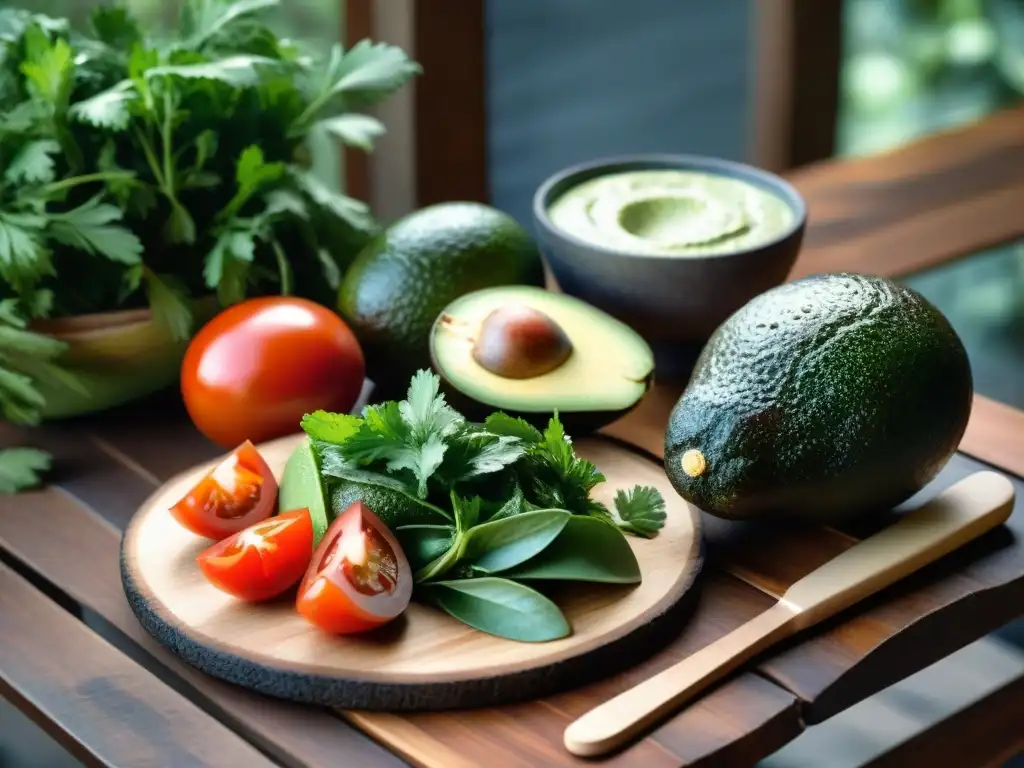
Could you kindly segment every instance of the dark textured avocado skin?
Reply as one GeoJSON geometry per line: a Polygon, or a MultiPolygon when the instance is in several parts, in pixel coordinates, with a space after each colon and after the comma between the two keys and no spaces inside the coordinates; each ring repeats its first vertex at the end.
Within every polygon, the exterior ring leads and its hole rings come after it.
{"type": "Polygon", "coordinates": [[[745,519],[778,515],[828,523],[895,507],[930,481],[954,453],[965,430],[973,397],[972,375],[964,345],[943,315],[916,292],[883,278],[843,273],[813,276],[779,286],[751,300],[716,329],[701,353],[688,385],[671,414],[665,438],[665,468],[678,494],[705,511],[724,518],[745,519]],[[690,448],[703,452],[707,468],[699,477],[690,477],[681,469],[681,457],[690,448]]]}
{"type": "Polygon", "coordinates": [[[454,202],[425,207],[400,220],[366,246],[346,274],[339,293],[339,310],[363,345],[369,378],[375,382],[374,400],[403,395],[415,370],[430,367],[428,335],[436,318],[448,303],[465,293],[492,286],[517,284],[544,285],[543,263],[538,248],[525,230],[508,215],[480,203],[454,202]]]}

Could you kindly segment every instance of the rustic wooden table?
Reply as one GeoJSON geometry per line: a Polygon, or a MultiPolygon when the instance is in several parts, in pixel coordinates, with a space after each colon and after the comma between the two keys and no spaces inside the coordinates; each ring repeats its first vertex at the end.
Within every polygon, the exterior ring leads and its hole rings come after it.
{"type": "MultiPolygon", "coordinates": [[[[622,675],[539,701],[494,709],[406,716],[321,710],[266,699],[205,676],[178,661],[143,631],[125,603],[118,571],[119,534],[139,504],[169,477],[219,452],[192,429],[173,394],[103,415],[23,433],[0,425],[0,444],[27,440],[52,450],[58,463],[50,485],[34,493],[0,498],[0,692],[86,764],[122,766],[394,766],[409,763],[433,767],[579,765],[561,746],[561,734],[569,720],[595,703],[718,637],[768,606],[786,585],[852,543],[864,531],[804,530],[779,534],[708,520],[708,557],[692,618],[679,638],[657,656],[622,675]]],[[[783,648],[726,682],[606,764],[620,766],[751,765],[818,723],[1020,616],[1024,608],[1024,412],[978,395],[961,451],[921,498],[985,465],[1015,476],[1019,500],[1007,530],[995,532],[783,648]]],[[[791,176],[810,204],[810,225],[795,275],[842,269],[897,275],[918,271],[1024,234],[1024,111],[1009,111],[974,127],[928,139],[886,156],[812,166],[791,176]]],[[[1024,703],[1024,683],[1018,680],[877,761],[885,765],[973,766],[995,764],[1021,747],[1019,714],[1024,703]]],[[[638,410],[606,431],[658,457],[661,450],[661,425],[679,390],[663,384],[638,410]]]]}

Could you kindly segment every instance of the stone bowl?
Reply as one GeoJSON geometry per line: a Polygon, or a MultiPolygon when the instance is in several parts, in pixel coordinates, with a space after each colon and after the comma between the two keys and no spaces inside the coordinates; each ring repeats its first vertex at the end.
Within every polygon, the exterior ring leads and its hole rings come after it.
{"type": "Polygon", "coordinates": [[[807,218],[806,203],[795,188],[779,176],[746,164],[710,157],[683,155],[636,155],[598,159],[561,170],[544,181],[535,193],[533,204],[534,223],[539,244],[559,289],[592,304],[632,326],[653,346],[658,374],[684,373],[681,358],[690,358],[725,319],[753,297],[785,281],[800,250],[807,218]],[[729,177],[748,183],[779,198],[793,213],[791,224],[770,238],[723,253],[676,256],[654,255],[582,239],[554,224],[549,215],[549,206],[567,190],[596,177],[627,171],[676,169],[729,177]]]}

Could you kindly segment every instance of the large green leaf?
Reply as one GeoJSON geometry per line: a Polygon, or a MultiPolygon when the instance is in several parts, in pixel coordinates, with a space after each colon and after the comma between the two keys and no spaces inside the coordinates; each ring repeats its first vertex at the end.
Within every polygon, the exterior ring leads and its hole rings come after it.
{"type": "Polygon", "coordinates": [[[259,80],[258,66],[277,66],[278,62],[269,58],[250,55],[238,55],[204,63],[157,66],[146,70],[145,75],[148,79],[167,76],[189,79],[198,79],[218,81],[237,87],[255,85],[259,80]]]}
{"type": "Polygon", "coordinates": [[[113,261],[128,265],[140,264],[143,248],[141,241],[133,232],[121,226],[112,225],[122,220],[122,212],[114,206],[101,203],[98,195],[77,208],[58,214],[50,214],[49,233],[60,242],[91,254],[99,254],[113,261]]]}
{"type": "Polygon", "coordinates": [[[502,571],[517,566],[540,553],[557,538],[571,516],[566,510],[549,509],[528,512],[481,524],[470,529],[465,535],[462,558],[480,571],[489,572],[502,571]]]}
{"type": "Polygon", "coordinates": [[[443,581],[419,585],[417,589],[420,595],[455,618],[480,631],[509,639],[527,642],[545,642],[568,636],[571,632],[571,627],[557,606],[542,594],[524,585],[505,579],[493,577],[443,581]]]}
{"type": "Polygon", "coordinates": [[[513,568],[500,572],[503,577],[518,580],[564,580],[628,584],[641,582],[641,572],[637,559],[624,535],[612,525],[600,519],[586,516],[572,516],[554,541],[537,555],[513,568]]]}

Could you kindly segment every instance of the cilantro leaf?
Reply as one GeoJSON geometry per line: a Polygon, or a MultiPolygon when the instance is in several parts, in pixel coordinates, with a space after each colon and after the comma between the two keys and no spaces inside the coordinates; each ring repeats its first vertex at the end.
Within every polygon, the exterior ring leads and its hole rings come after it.
{"type": "Polygon", "coordinates": [[[340,447],[342,453],[348,460],[365,466],[384,460],[388,471],[401,476],[404,472],[416,478],[419,498],[426,498],[429,480],[441,467],[451,438],[458,433],[464,423],[463,417],[445,403],[444,397],[439,392],[439,378],[425,369],[413,377],[406,400],[399,402],[392,401],[364,408],[362,421],[355,433],[347,437],[340,447]]]}
{"type": "Polygon", "coordinates": [[[0,118],[0,134],[23,134],[33,132],[38,124],[47,119],[48,111],[43,103],[35,99],[28,99],[16,105],[0,118]]]}
{"type": "Polygon", "coordinates": [[[278,0],[241,0],[226,4],[220,0],[189,0],[182,9],[182,32],[185,37],[185,46],[198,50],[237,21],[262,10],[274,7],[279,4],[278,0]]]}
{"type": "Polygon", "coordinates": [[[376,222],[367,204],[363,202],[336,192],[325,185],[311,173],[294,169],[290,170],[293,179],[314,204],[327,213],[342,220],[359,231],[370,233],[375,232],[377,227],[376,222]]]}
{"type": "Polygon", "coordinates": [[[236,180],[238,188],[235,194],[221,214],[221,218],[227,218],[238,213],[249,199],[263,188],[277,181],[284,175],[286,168],[285,164],[280,162],[266,162],[262,151],[259,146],[250,145],[243,151],[238,160],[236,171],[236,180]]]}
{"type": "Polygon", "coordinates": [[[483,443],[478,451],[471,460],[474,475],[491,473],[499,471],[505,467],[514,463],[524,454],[526,449],[517,438],[509,436],[487,436],[483,438],[483,443]]]}
{"type": "Polygon", "coordinates": [[[358,99],[360,103],[379,100],[398,89],[411,77],[422,72],[422,67],[411,61],[401,48],[382,42],[374,43],[364,38],[345,53],[340,45],[333,46],[324,79],[323,95],[327,97],[340,95],[358,99]]]}
{"type": "Polygon", "coordinates": [[[480,475],[498,472],[518,461],[526,451],[526,446],[516,437],[504,435],[495,435],[475,427],[464,427],[448,441],[448,449],[439,472],[445,482],[450,485],[467,480],[480,475]]]}
{"type": "Polygon", "coordinates": [[[489,521],[497,520],[520,514],[530,509],[530,505],[525,499],[523,492],[520,486],[516,484],[513,489],[513,494],[489,519],[489,521]]]}
{"type": "Polygon", "coordinates": [[[313,440],[312,446],[319,459],[321,473],[330,477],[387,488],[398,491],[415,499],[415,490],[412,485],[399,478],[373,471],[360,468],[344,456],[340,446],[313,440]]]}
{"type": "Polygon", "coordinates": [[[159,276],[146,268],[143,273],[149,304],[156,322],[167,329],[175,340],[187,340],[191,334],[193,319],[193,313],[184,288],[177,279],[169,275],[159,276]]]}
{"type": "Polygon", "coordinates": [[[35,487],[41,482],[41,473],[49,470],[51,466],[51,457],[46,453],[35,449],[18,447],[0,450],[0,493],[9,494],[35,487]]]}
{"type": "Polygon", "coordinates": [[[540,443],[543,439],[541,432],[523,419],[512,417],[502,412],[496,412],[489,415],[484,422],[484,429],[491,434],[515,437],[528,444],[540,443]]]}
{"type": "Polygon", "coordinates": [[[141,41],[142,35],[139,27],[126,8],[113,5],[100,5],[93,10],[90,19],[90,23],[98,39],[111,48],[125,51],[130,50],[136,43],[141,41]]]}
{"type": "Polygon", "coordinates": [[[479,522],[481,501],[480,497],[476,496],[469,499],[464,499],[453,491],[451,491],[450,496],[457,531],[461,533],[470,529],[479,522]]]}
{"type": "Polygon", "coordinates": [[[60,145],[53,139],[43,139],[26,143],[10,162],[4,174],[4,179],[8,182],[15,184],[22,182],[27,183],[47,183],[53,181],[55,177],[55,163],[51,156],[57,154],[60,150],[60,145]]]}
{"type": "Polygon", "coordinates": [[[19,326],[12,324],[0,324],[0,356],[7,357],[14,355],[19,355],[43,359],[53,359],[65,351],[67,344],[52,337],[25,330],[23,326],[19,326]]]}
{"type": "Polygon", "coordinates": [[[301,419],[300,426],[310,439],[336,445],[341,445],[358,432],[363,421],[360,417],[349,414],[332,413],[320,410],[306,414],[301,419]]]}
{"type": "Polygon", "coordinates": [[[4,418],[13,423],[29,425],[36,425],[39,421],[39,412],[45,405],[45,400],[39,392],[33,379],[25,374],[16,372],[0,366],[0,403],[4,418]]]}
{"type": "Polygon", "coordinates": [[[81,386],[69,372],[51,363],[66,350],[67,344],[52,337],[29,331],[23,311],[34,317],[46,309],[47,302],[51,300],[49,292],[40,291],[31,296],[31,301],[20,303],[14,299],[0,300],[0,407],[6,419],[15,423],[33,425],[38,423],[45,402],[37,387],[38,381],[54,382],[81,392],[81,386]]]}
{"type": "Polygon", "coordinates": [[[28,60],[23,62],[20,67],[28,82],[31,89],[44,101],[60,108],[66,105],[73,85],[73,57],[71,48],[64,39],[58,38],[51,44],[43,31],[37,27],[30,27],[25,34],[27,49],[29,53],[28,60]]]}
{"type": "Polygon", "coordinates": [[[378,120],[370,116],[358,114],[343,114],[337,116],[320,120],[310,129],[316,131],[322,131],[332,134],[344,143],[368,151],[372,150],[373,140],[385,133],[385,126],[378,120]]]}
{"type": "Polygon", "coordinates": [[[397,455],[407,447],[408,428],[401,416],[397,402],[389,401],[380,405],[368,406],[363,410],[363,420],[356,434],[347,439],[343,447],[343,453],[350,460],[361,463],[369,463],[397,455]]]}
{"type": "Polygon", "coordinates": [[[463,417],[446,403],[443,395],[439,393],[440,378],[426,369],[420,369],[412,378],[406,400],[399,403],[399,410],[402,418],[408,426],[414,440],[425,440],[428,436],[435,435],[446,437],[452,435],[463,422],[463,417]]]}
{"type": "Polygon", "coordinates": [[[364,408],[363,421],[355,435],[347,439],[341,449],[346,458],[366,465],[384,459],[389,472],[401,474],[402,470],[410,472],[417,482],[417,493],[421,499],[427,496],[427,482],[442,462],[446,447],[441,435],[436,432],[416,437],[402,416],[399,402],[390,401],[381,405],[364,408]]]}
{"type": "Polygon", "coordinates": [[[122,227],[109,225],[115,221],[121,221],[122,212],[112,205],[102,204],[98,195],[78,207],[64,213],[50,213],[50,232],[57,241],[92,254],[100,254],[113,261],[129,265],[141,263],[142,243],[134,233],[122,227]]]}
{"type": "Polygon", "coordinates": [[[317,258],[322,270],[323,277],[328,286],[332,291],[336,291],[340,288],[342,277],[342,272],[337,263],[328,251],[323,248],[317,248],[317,258]]]}
{"type": "Polygon", "coordinates": [[[68,112],[71,119],[105,129],[116,131],[121,131],[127,128],[131,118],[130,105],[138,97],[132,80],[124,80],[104,91],[71,106],[68,112]]]}
{"type": "Polygon", "coordinates": [[[628,491],[619,489],[615,497],[615,508],[610,516],[612,520],[620,529],[644,537],[653,537],[664,525],[666,517],[664,498],[656,488],[648,486],[636,486],[628,491]]]}
{"type": "Polygon", "coordinates": [[[217,81],[236,87],[254,86],[259,82],[258,66],[276,66],[277,62],[266,57],[249,55],[237,55],[209,62],[189,64],[156,66],[145,70],[145,77],[149,79],[160,77],[174,77],[186,79],[197,79],[217,81]]]}
{"type": "Polygon", "coordinates": [[[204,279],[207,287],[216,289],[221,302],[224,306],[236,303],[245,298],[248,267],[254,260],[256,243],[254,234],[251,230],[241,229],[230,229],[220,234],[206,258],[204,269],[204,279]]]}
{"type": "Polygon", "coordinates": [[[26,291],[43,277],[54,274],[49,249],[44,246],[43,241],[46,218],[37,215],[0,211],[0,276],[17,291],[22,292],[26,291]]]}
{"type": "Polygon", "coordinates": [[[592,463],[575,455],[570,438],[566,434],[556,412],[544,432],[542,441],[528,447],[527,462],[521,471],[524,490],[530,502],[539,506],[564,509],[577,514],[590,514],[589,491],[606,479],[592,463]]]}

